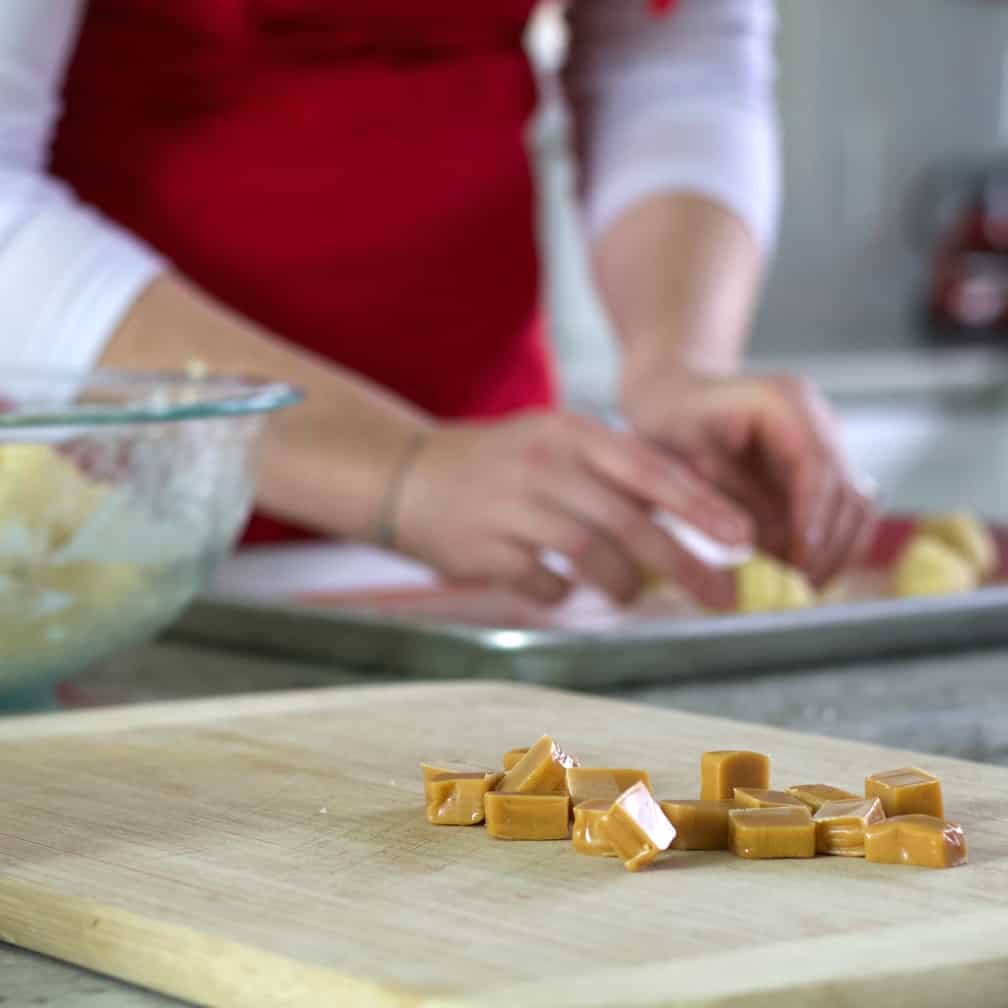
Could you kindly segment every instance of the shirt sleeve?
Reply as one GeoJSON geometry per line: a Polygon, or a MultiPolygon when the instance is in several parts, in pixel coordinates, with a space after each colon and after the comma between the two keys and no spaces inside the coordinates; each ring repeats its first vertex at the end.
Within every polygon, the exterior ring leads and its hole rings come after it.
{"type": "Polygon", "coordinates": [[[589,237],[596,237],[632,204],[660,192],[691,192],[712,199],[737,214],[764,248],[773,245],[779,207],[779,162],[774,85],[775,13],[772,0],[680,0],[667,15],[655,15],[646,0],[576,0],[570,11],[570,54],[564,78],[574,117],[584,214],[589,237]]]}
{"type": "Polygon", "coordinates": [[[77,199],[67,186],[47,172],[50,140],[60,112],[60,94],[66,65],[76,39],[83,7],[81,0],[1,0],[0,5],[0,364],[22,367],[55,366],[66,369],[86,369],[94,363],[124,313],[153,276],[166,266],[154,251],[77,199]]]}

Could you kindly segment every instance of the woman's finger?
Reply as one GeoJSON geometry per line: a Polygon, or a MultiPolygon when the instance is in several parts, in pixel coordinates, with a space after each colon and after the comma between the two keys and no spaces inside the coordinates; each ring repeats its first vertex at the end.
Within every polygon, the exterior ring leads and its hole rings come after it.
{"type": "Polygon", "coordinates": [[[839,573],[842,568],[859,564],[874,533],[874,506],[872,501],[847,485],[842,496],[842,503],[837,511],[822,559],[814,573],[814,580],[818,583],[823,583],[839,573]]]}
{"type": "Polygon", "coordinates": [[[585,517],[547,500],[541,499],[515,513],[510,528],[524,546],[555,552],[568,560],[582,581],[594,585],[618,602],[628,602],[637,596],[642,584],[642,569],[625,547],[585,517]]]}
{"type": "Polygon", "coordinates": [[[673,565],[672,580],[684,587],[693,598],[708,609],[720,612],[734,611],[737,607],[736,578],[734,570],[721,568],[712,568],[703,563],[696,555],[677,545],[673,565]]]}
{"type": "Polygon", "coordinates": [[[859,492],[859,496],[863,503],[863,518],[854,544],[852,548],[852,563],[858,565],[864,564],[869,558],[876,540],[879,526],[879,507],[875,498],[859,492]]]}
{"type": "Polygon", "coordinates": [[[551,506],[576,515],[581,521],[597,529],[626,553],[639,571],[667,576],[673,572],[678,547],[676,539],[661,527],[647,508],[598,477],[586,468],[578,468],[558,475],[556,480],[539,491],[543,501],[551,506]]]}
{"type": "Polygon", "coordinates": [[[789,561],[807,571],[813,570],[826,545],[830,527],[838,502],[840,490],[832,460],[821,455],[810,444],[807,454],[797,460],[788,485],[791,521],[789,561]]]}
{"type": "MultiPolygon", "coordinates": [[[[633,563],[634,580],[617,598],[628,601],[634,597],[641,586],[642,574],[657,574],[681,584],[694,598],[713,609],[722,610],[735,608],[734,574],[711,567],[666,531],[645,508],[629,500],[585,470],[581,473],[567,473],[548,489],[549,499],[554,505],[577,513],[587,526],[600,529],[607,540],[616,542],[633,563]]],[[[593,580],[598,583],[597,572],[593,580]]]]}
{"type": "Polygon", "coordinates": [[[536,563],[519,577],[508,581],[509,586],[533,601],[549,606],[556,605],[563,601],[569,593],[571,586],[570,582],[541,563],[536,563]]]}
{"type": "Polygon", "coordinates": [[[818,587],[824,583],[839,565],[851,543],[847,537],[854,533],[853,525],[855,517],[845,485],[834,472],[825,477],[825,485],[828,489],[824,501],[824,511],[814,519],[814,527],[820,530],[816,547],[808,549],[803,558],[803,568],[814,585],[818,587]]]}
{"type": "Polygon", "coordinates": [[[749,403],[751,440],[755,450],[765,459],[768,476],[787,494],[790,525],[788,559],[805,570],[811,569],[826,543],[831,520],[838,503],[836,495],[847,486],[844,461],[834,420],[824,399],[806,382],[789,377],[761,381],[756,401],[749,403]]]}
{"type": "Polygon", "coordinates": [[[588,467],[634,497],[652,507],[678,516],[725,545],[744,545],[752,543],[753,532],[750,520],[738,506],[699,479],[683,464],[647,444],[634,435],[611,430],[599,424],[587,422],[577,433],[582,456],[588,467]]]}
{"type": "Polygon", "coordinates": [[[548,605],[558,604],[566,597],[572,587],[570,580],[559,573],[550,569],[542,562],[541,549],[533,545],[503,539],[489,541],[480,554],[478,561],[481,567],[487,571],[492,580],[516,591],[537,602],[548,605]]]}
{"type": "Polygon", "coordinates": [[[874,503],[855,490],[849,489],[848,496],[847,516],[841,530],[840,538],[842,544],[840,553],[834,562],[830,577],[844,567],[852,567],[860,565],[863,561],[866,549],[874,535],[875,523],[874,503]]]}
{"type": "Polygon", "coordinates": [[[756,543],[759,548],[775,556],[783,556],[788,548],[790,532],[789,504],[786,494],[776,487],[762,465],[746,467],[744,463],[733,459],[715,446],[701,457],[687,459],[689,465],[705,480],[718,488],[740,506],[749,516],[754,524],[756,543]]]}

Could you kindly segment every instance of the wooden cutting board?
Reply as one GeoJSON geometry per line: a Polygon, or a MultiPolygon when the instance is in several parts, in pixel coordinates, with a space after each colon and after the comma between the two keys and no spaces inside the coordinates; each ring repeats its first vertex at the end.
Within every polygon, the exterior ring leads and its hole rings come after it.
{"type": "Polygon", "coordinates": [[[0,720],[0,938],[196,1002],[216,1006],[495,1006],[860,1005],[876,995],[887,1005],[998,1004],[1008,982],[1008,771],[513,684],[392,685],[0,720]],[[422,757],[496,764],[505,749],[527,743],[547,730],[586,762],[648,767],[662,798],[696,795],[700,750],[742,746],[772,753],[777,785],[821,781],[856,789],[865,773],[916,761],[943,777],[949,815],[962,822],[970,840],[970,865],[946,871],[870,865],[855,858],[747,863],[722,853],[671,854],[650,871],[631,876],[612,860],[575,856],[569,844],[492,841],[481,828],[434,827],[424,821],[417,763],[422,757]]]}

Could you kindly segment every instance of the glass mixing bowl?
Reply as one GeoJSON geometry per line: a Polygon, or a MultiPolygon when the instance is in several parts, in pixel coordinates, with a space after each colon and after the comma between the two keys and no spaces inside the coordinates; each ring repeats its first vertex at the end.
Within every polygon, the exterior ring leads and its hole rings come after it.
{"type": "Polygon", "coordinates": [[[300,396],[287,385],[171,374],[20,372],[0,371],[0,709],[38,707],[57,681],[149,638],[172,621],[206,582],[216,563],[232,548],[249,515],[254,494],[256,442],[266,413],[297,402],[300,396]]]}

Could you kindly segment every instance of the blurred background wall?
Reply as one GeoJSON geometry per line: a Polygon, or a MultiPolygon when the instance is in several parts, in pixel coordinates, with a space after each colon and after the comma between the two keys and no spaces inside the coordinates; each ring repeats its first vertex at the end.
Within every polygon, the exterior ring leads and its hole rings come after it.
{"type": "MultiPolygon", "coordinates": [[[[962,180],[1008,148],[1008,4],[994,0],[779,0],[779,101],[782,125],[785,202],[779,245],[751,346],[756,357],[914,347],[934,339],[924,331],[922,306],[944,207],[962,180]]],[[[571,166],[566,153],[562,108],[547,99],[534,135],[543,201],[543,243],[547,253],[548,305],[564,381],[573,398],[598,398],[609,387],[614,361],[607,324],[591,291],[570,199],[571,166]]],[[[563,35],[557,10],[546,5],[530,38],[537,61],[546,68],[561,58],[563,35]]],[[[957,336],[945,334],[944,343],[957,343],[957,336]]]]}

